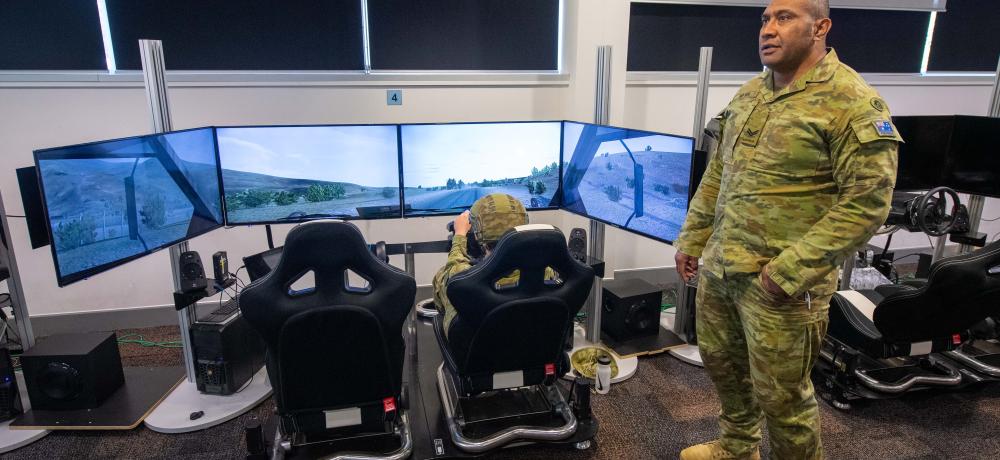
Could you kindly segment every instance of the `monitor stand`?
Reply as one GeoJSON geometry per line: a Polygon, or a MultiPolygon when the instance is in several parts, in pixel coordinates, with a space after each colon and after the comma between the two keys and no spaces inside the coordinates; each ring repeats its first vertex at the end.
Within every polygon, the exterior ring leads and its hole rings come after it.
{"type": "Polygon", "coordinates": [[[227,396],[204,394],[199,391],[195,382],[183,380],[143,422],[151,430],[162,433],[185,433],[204,429],[226,422],[243,414],[258,405],[271,395],[271,389],[265,367],[262,367],[252,378],[251,382],[239,392],[227,396]],[[200,411],[202,415],[194,417],[200,411]]]}
{"type": "MultiPolygon", "coordinates": [[[[673,356],[683,362],[700,367],[704,367],[698,347],[695,345],[686,344],[678,347],[671,348],[668,352],[673,356]]],[[[673,312],[664,312],[661,316],[660,326],[669,331],[673,330],[675,315],[673,312]]]]}

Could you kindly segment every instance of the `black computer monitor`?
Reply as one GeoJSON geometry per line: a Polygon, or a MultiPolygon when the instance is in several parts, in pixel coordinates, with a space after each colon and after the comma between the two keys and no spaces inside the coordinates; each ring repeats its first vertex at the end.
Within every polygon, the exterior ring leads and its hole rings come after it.
{"type": "Polygon", "coordinates": [[[506,193],[520,200],[528,210],[553,209],[558,207],[553,199],[560,182],[560,122],[506,122],[498,123],[411,124],[401,126],[401,144],[403,173],[405,217],[456,214],[470,207],[478,198],[493,193],[506,193]]]}
{"type": "Polygon", "coordinates": [[[693,198],[707,169],[709,158],[708,152],[703,150],[694,150],[693,153],[691,168],[691,177],[688,198],[689,203],[693,198]]]}
{"type": "Polygon", "coordinates": [[[34,151],[35,164],[38,169],[45,215],[48,223],[58,284],[63,286],[96,274],[219,227],[223,221],[213,128],[196,129],[34,151]]]}
{"type": "Polygon", "coordinates": [[[330,125],[326,126],[217,127],[218,146],[227,225],[282,223],[299,222],[323,218],[400,218],[398,125],[330,125]]]}
{"type": "Polygon", "coordinates": [[[48,230],[48,223],[43,212],[43,205],[36,167],[32,166],[17,169],[16,171],[30,242],[32,249],[36,249],[50,244],[48,230]]]}
{"type": "Polygon", "coordinates": [[[897,176],[895,190],[900,191],[922,191],[946,185],[945,172],[954,122],[954,116],[895,116],[892,122],[905,142],[899,144],[897,176]]]}
{"type": "Polygon", "coordinates": [[[669,243],[676,239],[687,212],[692,176],[693,139],[689,137],[565,121],[563,140],[563,174],[562,205],[564,209],[656,240],[669,243]]]}
{"type": "Polygon", "coordinates": [[[976,116],[953,116],[954,127],[951,138],[944,184],[960,192],[991,197],[1000,198],[1000,118],[995,118],[976,116]]]}

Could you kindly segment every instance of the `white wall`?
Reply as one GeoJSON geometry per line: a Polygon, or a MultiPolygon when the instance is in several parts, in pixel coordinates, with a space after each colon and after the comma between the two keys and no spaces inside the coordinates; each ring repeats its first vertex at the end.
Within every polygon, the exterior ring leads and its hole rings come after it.
{"type": "MultiPolygon", "coordinates": [[[[377,123],[572,119],[593,121],[596,46],[613,45],[611,124],[688,135],[693,130],[694,78],[682,81],[626,81],[626,67],[629,3],[625,0],[566,0],[563,68],[569,75],[568,79],[506,80],[487,81],[423,80],[287,83],[171,83],[169,95],[174,129],[211,125],[333,123],[377,123]],[[386,106],[385,89],[403,88],[403,106],[386,106]]],[[[31,165],[33,149],[149,133],[150,125],[143,88],[127,83],[20,84],[0,81],[0,191],[9,214],[23,215],[14,169],[31,165]]],[[[171,303],[172,286],[167,251],[162,251],[64,288],[57,287],[49,248],[30,250],[24,219],[10,218],[11,231],[31,315],[158,306],[171,303]]],[[[923,114],[942,113],[985,114],[990,87],[979,84],[952,86],[877,86],[896,114],[923,114]]],[[[673,250],[668,246],[608,227],[605,254],[609,276],[616,269],[673,265],[673,250]]],[[[266,249],[263,226],[220,229],[191,241],[190,246],[206,260],[217,250],[227,250],[235,267],[243,256],[266,249]]],[[[445,236],[444,227],[449,218],[431,218],[356,222],[368,240],[393,242],[438,240],[445,236]]],[[[567,234],[571,227],[587,227],[586,220],[560,211],[532,212],[532,221],[559,225],[567,234]]],[[[719,80],[709,90],[708,113],[717,113],[735,92],[740,81],[719,80]]],[[[429,284],[434,271],[443,263],[444,255],[417,256],[417,284],[429,284]]],[[[927,246],[921,236],[899,237],[894,240],[894,247],[927,246]]],[[[1000,205],[991,199],[984,214],[987,218],[1000,216],[1000,205]]],[[[275,240],[280,244],[291,225],[275,227],[275,240]]],[[[991,236],[1000,230],[1000,221],[983,225],[991,236]]]]}

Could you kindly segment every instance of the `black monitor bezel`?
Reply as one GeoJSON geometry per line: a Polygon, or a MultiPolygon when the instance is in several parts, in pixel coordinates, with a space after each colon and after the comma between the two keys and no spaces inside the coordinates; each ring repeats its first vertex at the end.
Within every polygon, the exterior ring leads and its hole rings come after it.
{"type": "Polygon", "coordinates": [[[241,226],[295,224],[326,219],[332,219],[348,221],[361,220],[374,220],[397,219],[403,218],[402,177],[402,168],[401,133],[399,123],[355,123],[353,124],[326,124],[262,125],[219,125],[213,126],[215,133],[216,152],[219,175],[221,200],[223,204],[223,218],[226,228],[241,226]],[[218,129],[239,128],[298,128],[321,127],[364,127],[366,126],[396,126],[397,162],[400,179],[397,187],[400,199],[400,214],[375,217],[369,217],[353,216],[328,218],[324,217],[301,219],[289,219],[272,221],[230,222],[225,200],[225,185],[222,175],[221,152],[218,146],[218,129]]]}
{"type": "MultiPolygon", "coordinates": [[[[633,229],[628,228],[601,218],[596,217],[561,206],[565,203],[561,195],[559,199],[560,205],[560,209],[571,214],[587,218],[633,234],[645,237],[655,241],[671,245],[675,242],[674,241],[661,238],[633,229]]],[[[689,165],[689,187],[692,186],[690,173],[693,169],[695,142],[694,137],[639,129],[628,128],[610,125],[564,120],[564,123],[575,123],[583,125],[589,125],[634,131],[654,135],[660,135],[678,138],[687,139],[691,141],[691,149],[689,165]]],[[[687,210],[691,210],[690,209],[690,197],[687,204],[687,210]]],[[[689,196],[693,198],[693,193],[689,191],[689,196]]],[[[562,186],[560,186],[560,193],[563,193],[562,186]]],[[[562,176],[560,173],[560,183],[562,183],[562,176]]]]}
{"type": "MultiPolygon", "coordinates": [[[[82,147],[92,145],[131,140],[176,133],[204,130],[214,130],[213,126],[206,126],[165,132],[96,141],[34,150],[33,155],[36,174],[42,199],[42,209],[45,220],[58,287],[63,287],[91,277],[132,261],[149,255],[174,245],[197,237],[223,227],[223,223],[219,222],[198,232],[142,252],[80,271],[65,275],[61,272],[48,209],[44,183],[39,165],[39,155],[51,151],[82,147]]],[[[218,170],[218,152],[216,148],[216,167],[218,170]]],[[[221,183],[219,198],[222,202],[221,188],[221,183]]]]}
{"type": "MultiPolygon", "coordinates": [[[[917,183],[900,186],[899,181],[903,161],[897,161],[896,179],[893,186],[893,191],[906,192],[920,192],[941,186],[945,186],[949,175],[948,166],[952,141],[951,136],[954,130],[955,117],[952,115],[897,115],[892,117],[892,122],[897,131],[899,131],[898,125],[899,121],[916,119],[923,120],[929,120],[934,119],[939,122],[947,122],[951,123],[949,130],[949,139],[946,140],[946,151],[940,153],[941,166],[934,172],[936,176],[933,184],[928,181],[909,180],[917,183]]],[[[903,141],[904,145],[907,141],[904,137],[903,141]]],[[[900,131],[900,135],[904,134],[900,131]]]]}
{"type": "Polygon", "coordinates": [[[959,193],[990,198],[1000,198],[1000,185],[995,186],[993,190],[985,191],[966,187],[967,183],[955,179],[956,165],[958,159],[957,155],[962,154],[964,150],[956,152],[954,131],[964,127],[968,123],[980,120],[989,120],[989,122],[1000,125],[1000,119],[985,116],[965,115],[952,115],[952,134],[949,140],[949,148],[946,154],[947,166],[942,173],[943,181],[943,185],[951,188],[959,193]]]}
{"type": "Polygon", "coordinates": [[[563,125],[567,120],[520,120],[516,121],[479,121],[467,122],[463,121],[453,122],[399,123],[400,174],[400,187],[401,209],[404,219],[423,218],[442,216],[457,216],[465,211],[427,213],[423,214],[407,214],[405,210],[405,188],[404,175],[405,159],[403,158],[402,129],[405,126],[450,125],[495,124],[525,124],[558,123],[560,127],[558,186],[555,191],[549,206],[532,208],[525,207],[528,212],[557,210],[561,209],[562,171],[563,125]],[[552,203],[557,203],[553,207],[552,203]]]}

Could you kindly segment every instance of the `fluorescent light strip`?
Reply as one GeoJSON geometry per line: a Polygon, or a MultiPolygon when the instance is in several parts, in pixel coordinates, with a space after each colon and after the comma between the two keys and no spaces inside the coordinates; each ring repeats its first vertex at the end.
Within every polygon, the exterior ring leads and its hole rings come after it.
{"type": "Polygon", "coordinates": [[[370,36],[368,14],[368,4],[367,0],[361,0],[362,20],[363,44],[364,66],[364,70],[366,74],[371,73],[372,68],[371,65],[370,40],[370,36]]]}
{"type": "Polygon", "coordinates": [[[559,0],[558,13],[558,21],[557,54],[557,72],[562,73],[563,69],[564,24],[565,0],[559,0]]]}
{"type": "Polygon", "coordinates": [[[928,70],[928,66],[932,45],[934,31],[935,27],[937,12],[935,11],[930,13],[930,18],[926,35],[920,70],[921,74],[927,74],[928,70]]]}
{"type": "Polygon", "coordinates": [[[111,34],[110,24],[108,19],[106,1],[104,0],[98,0],[96,1],[99,14],[99,19],[103,41],[107,69],[110,74],[115,74],[117,70],[111,34]]]}

